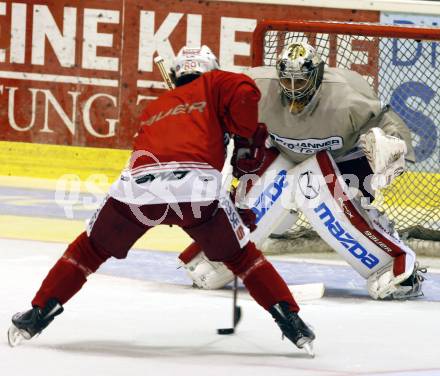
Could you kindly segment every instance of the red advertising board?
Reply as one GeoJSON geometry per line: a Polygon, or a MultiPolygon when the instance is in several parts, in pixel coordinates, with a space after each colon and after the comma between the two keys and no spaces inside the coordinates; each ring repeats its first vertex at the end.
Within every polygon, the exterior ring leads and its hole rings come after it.
{"type": "Polygon", "coordinates": [[[251,45],[252,33],[258,20],[265,18],[276,19],[297,19],[378,22],[379,12],[230,2],[189,0],[185,1],[167,0],[156,1],[134,0],[45,0],[15,1],[0,1],[0,140],[101,147],[128,148],[137,129],[137,118],[141,109],[165,89],[153,60],[159,53],[168,63],[183,45],[208,44],[219,58],[222,68],[235,70],[251,65],[251,45]]]}

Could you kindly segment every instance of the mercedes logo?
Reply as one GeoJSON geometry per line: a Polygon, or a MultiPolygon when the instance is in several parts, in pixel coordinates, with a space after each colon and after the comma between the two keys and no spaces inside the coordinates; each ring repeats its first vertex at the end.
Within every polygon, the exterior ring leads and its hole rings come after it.
{"type": "Polygon", "coordinates": [[[298,181],[300,189],[304,196],[308,199],[312,199],[316,198],[319,194],[320,185],[318,180],[316,176],[310,171],[303,172],[300,176],[298,181]]]}

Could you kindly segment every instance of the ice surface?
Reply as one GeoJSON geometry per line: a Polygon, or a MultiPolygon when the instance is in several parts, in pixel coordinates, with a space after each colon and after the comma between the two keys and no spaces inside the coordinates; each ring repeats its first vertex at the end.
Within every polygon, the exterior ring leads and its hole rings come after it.
{"type": "Polygon", "coordinates": [[[316,357],[312,360],[286,340],[282,342],[280,332],[269,315],[242,292],[239,302],[243,311],[243,317],[234,336],[218,336],[215,329],[230,325],[232,305],[229,291],[215,292],[198,291],[190,288],[182,270],[175,270],[175,254],[148,252],[132,252],[128,260],[111,262],[90,278],[84,289],[65,306],[66,311],[53,322],[41,336],[14,349],[7,347],[6,334],[12,313],[29,308],[30,301],[48,270],[64,250],[64,246],[59,244],[9,240],[0,240],[0,328],[5,333],[0,343],[0,375],[12,376],[145,375],[295,375],[317,376],[324,375],[440,375],[440,304],[438,296],[439,275],[431,273],[429,296],[423,300],[407,302],[376,302],[365,297],[361,281],[351,275],[348,268],[326,265],[278,262],[277,266],[290,283],[295,283],[295,273],[300,283],[313,282],[323,277],[330,288],[330,295],[318,300],[302,304],[302,317],[314,327],[317,337],[315,344],[316,357]],[[126,278],[131,269],[136,279],[126,278]],[[312,274],[307,282],[306,273],[312,274]]]}

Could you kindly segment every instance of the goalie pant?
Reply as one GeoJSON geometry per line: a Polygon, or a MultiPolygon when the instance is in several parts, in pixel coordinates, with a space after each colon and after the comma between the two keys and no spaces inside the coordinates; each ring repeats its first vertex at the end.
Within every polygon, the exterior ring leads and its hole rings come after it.
{"type": "MultiPolygon", "coordinates": [[[[290,215],[293,201],[297,210],[301,210],[312,225],[315,231],[363,277],[368,280],[368,292],[374,299],[383,298],[394,293],[397,285],[409,277],[413,272],[415,263],[415,253],[399,239],[397,234],[387,227],[387,221],[374,209],[366,210],[360,204],[359,199],[348,196],[349,188],[344,180],[338,167],[329,153],[323,151],[289,170],[289,163],[281,154],[272,159],[271,164],[246,195],[246,204],[257,214],[257,230],[251,234],[251,239],[259,245],[282,223],[294,223],[297,217],[290,215]]],[[[202,288],[220,288],[233,278],[228,269],[217,263],[211,263],[203,257],[202,247],[192,243],[179,257],[185,266],[190,277],[202,288]]],[[[366,160],[361,162],[368,166],[366,160]]]]}
{"type": "Polygon", "coordinates": [[[151,228],[140,218],[159,218],[163,216],[163,224],[172,224],[181,226],[192,238],[204,247],[206,255],[213,261],[222,261],[236,275],[240,277],[253,298],[266,310],[281,301],[287,302],[292,311],[298,312],[299,308],[286,284],[271,264],[254,244],[248,240],[248,232],[239,230],[245,227],[228,196],[210,203],[197,203],[201,214],[195,218],[191,202],[178,203],[180,213],[170,209],[169,204],[156,204],[137,206],[121,202],[111,197],[107,197],[102,206],[96,213],[89,225],[88,231],[83,233],[69,245],[67,249],[47,275],[32,302],[33,306],[43,307],[51,297],[64,304],[78,292],[86,281],[88,276],[97,270],[99,266],[112,256],[121,259],[125,258],[132,245],[151,228]]]}

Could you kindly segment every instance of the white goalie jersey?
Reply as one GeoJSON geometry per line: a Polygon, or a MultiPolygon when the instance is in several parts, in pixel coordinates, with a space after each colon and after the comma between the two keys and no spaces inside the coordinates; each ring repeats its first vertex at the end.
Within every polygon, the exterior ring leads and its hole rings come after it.
{"type": "Polygon", "coordinates": [[[245,73],[254,79],[262,94],[259,104],[259,120],[267,125],[270,135],[272,145],[281,151],[292,162],[299,163],[321,150],[328,150],[335,159],[345,155],[355,147],[361,134],[367,133],[373,127],[381,128],[385,134],[399,138],[405,141],[407,152],[405,158],[410,161],[415,161],[415,156],[411,143],[410,131],[397,114],[388,107],[382,108],[381,104],[373,90],[361,75],[353,71],[336,68],[325,68],[322,82],[316,93],[303,111],[298,114],[293,114],[288,111],[287,105],[280,96],[279,80],[274,67],[258,67],[249,69],[245,73]]]}

